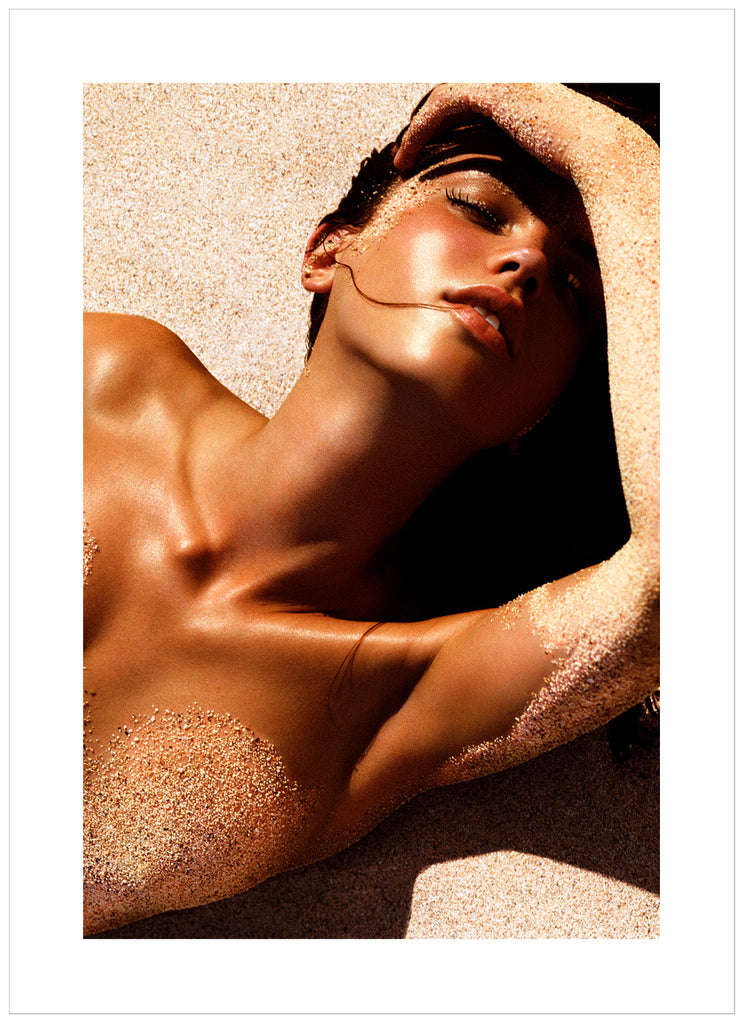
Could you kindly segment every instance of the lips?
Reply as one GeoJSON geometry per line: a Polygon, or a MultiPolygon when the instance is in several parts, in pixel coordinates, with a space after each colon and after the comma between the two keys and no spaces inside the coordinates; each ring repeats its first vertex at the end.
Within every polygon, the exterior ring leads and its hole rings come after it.
{"type": "Polygon", "coordinates": [[[453,307],[453,312],[473,336],[488,347],[507,352],[510,358],[514,357],[521,343],[524,330],[524,309],[521,303],[512,297],[501,287],[490,285],[481,285],[448,291],[444,300],[453,307]]]}
{"type": "Polygon", "coordinates": [[[491,313],[485,308],[478,306],[474,306],[475,311],[481,315],[486,321],[498,331],[501,326],[501,322],[497,316],[491,313]]]}

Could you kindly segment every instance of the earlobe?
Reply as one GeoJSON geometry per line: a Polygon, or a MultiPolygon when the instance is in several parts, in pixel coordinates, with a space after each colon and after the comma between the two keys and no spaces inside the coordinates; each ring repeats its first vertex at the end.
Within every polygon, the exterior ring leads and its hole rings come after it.
{"type": "Polygon", "coordinates": [[[354,229],[343,226],[332,228],[328,225],[322,225],[310,236],[303,261],[302,274],[302,284],[306,290],[316,293],[328,293],[331,289],[336,269],[336,253],[345,248],[355,233],[354,229]]]}
{"type": "Polygon", "coordinates": [[[302,276],[302,285],[307,291],[315,293],[328,293],[331,288],[335,272],[335,262],[324,260],[312,252],[306,254],[303,261],[302,276]]]}

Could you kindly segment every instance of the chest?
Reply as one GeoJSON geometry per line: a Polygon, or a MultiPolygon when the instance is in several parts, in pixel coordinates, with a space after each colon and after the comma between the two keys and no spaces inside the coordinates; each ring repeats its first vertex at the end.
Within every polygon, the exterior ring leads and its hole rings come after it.
{"type": "Polygon", "coordinates": [[[84,459],[84,626],[86,650],[116,621],[135,620],[142,613],[156,620],[166,616],[179,600],[188,575],[179,568],[179,553],[194,551],[198,541],[198,516],[190,498],[184,448],[179,425],[165,416],[156,402],[142,403],[127,415],[108,415],[94,404],[86,409],[84,459]]]}

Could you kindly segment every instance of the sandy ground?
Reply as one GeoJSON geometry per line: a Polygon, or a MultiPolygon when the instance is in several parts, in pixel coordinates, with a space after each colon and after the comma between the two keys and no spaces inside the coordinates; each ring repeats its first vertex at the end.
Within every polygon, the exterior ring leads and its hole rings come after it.
{"type": "MultiPolygon", "coordinates": [[[[395,136],[428,83],[399,85],[96,85],[87,87],[85,102],[85,309],[147,315],[173,329],[227,387],[269,416],[276,409],[302,367],[308,300],[298,281],[304,243],[320,217],[335,206],[364,155],[395,136]]],[[[659,931],[659,753],[638,751],[628,765],[615,763],[602,730],[502,775],[426,794],[395,814],[356,846],[322,863],[272,879],[248,893],[205,907],[164,915],[102,936],[114,938],[299,937],[366,938],[650,938],[659,931]]]]}

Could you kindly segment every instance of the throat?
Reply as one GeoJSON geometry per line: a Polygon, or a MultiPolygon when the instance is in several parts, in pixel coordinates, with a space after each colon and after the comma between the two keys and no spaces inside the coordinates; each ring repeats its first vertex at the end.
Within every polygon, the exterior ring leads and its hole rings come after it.
{"type": "Polygon", "coordinates": [[[402,615],[409,603],[397,564],[395,539],[434,487],[469,455],[446,419],[409,386],[398,386],[350,365],[326,367],[323,358],[307,377],[301,377],[275,416],[229,452],[219,448],[219,472],[215,472],[214,447],[206,457],[212,467],[201,489],[210,524],[220,524],[208,532],[235,553],[234,567],[256,599],[269,604],[325,612],[342,618],[373,619],[402,615]]]}

